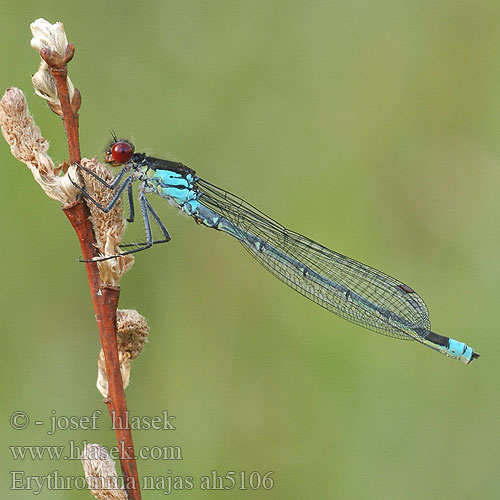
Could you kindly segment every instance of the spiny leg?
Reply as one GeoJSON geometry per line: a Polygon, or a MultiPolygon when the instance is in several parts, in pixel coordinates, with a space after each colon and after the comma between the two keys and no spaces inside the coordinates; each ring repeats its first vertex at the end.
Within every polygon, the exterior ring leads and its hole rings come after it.
{"type": "Polygon", "coordinates": [[[131,223],[134,222],[135,216],[135,211],[134,207],[133,194],[132,185],[133,184],[129,183],[127,191],[128,200],[129,204],[129,215],[127,219],[126,220],[131,223]]]}
{"type": "MultiPolygon", "coordinates": [[[[116,258],[138,252],[146,249],[151,247],[153,243],[152,238],[152,234],[150,222],[148,212],[147,201],[143,193],[139,193],[139,200],[143,217],[146,233],[146,241],[141,247],[126,251],[119,254],[105,257],[101,257],[95,258],[91,260],[80,260],[83,262],[99,262],[116,258]]],[[[131,178],[128,178],[124,183],[128,181],[131,178]]]]}
{"type": "MultiPolygon", "coordinates": [[[[153,217],[158,226],[163,234],[164,238],[159,240],[155,240],[151,241],[151,244],[158,244],[168,242],[171,238],[167,229],[162,221],[145,195],[144,192],[140,191],[139,196],[141,203],[141,210],[142,208],[142,201],[144,200],[146,209],[153,217]]],[[[120,245],[120,248],[124,248],[132,246],[142,246],[141,250],[145,249],[150,247],[147,230],[149,221],[149,216],[146,223],[146,219],[143,214],[143,219],[145,224],[147,241],[142,243],[126,244],[120,245]]],[[[148,228],[151,228],[150,223],[148,228]]]]}
{"type": "MultiPolygon", "coordinates": [[[[83,260],[83,262],[98,262],[111,259],[145,250],[149,248],[154,244],[167,242],[171,239],[168,231],[153,208],[149,201],[145,196],[144,192],[141,190],[139,193],[139,201],[143,218],[146,234],[146,242],[137,244],[124,245],[120,245],[120,247],[134,246],[139,247],[121,253],[116,255],[99,258],[95,258],[89,261],[83,260]],[[161,230],[165,238],[161,240],[153,241],[151,225],[149,213],[151,213],[161,230]]],[[[128,181],[129,179],[123,183],[128,181]]]]}
{"type": "MultiPolygon", "coordinates": [[[[119,183],[123,177],[123,176],[130,168],[126,165],[113,180],[110,184],[102,178],[91,170],[85,167],[79,163],[75,162],[76,165],[83,170],[96,179],[109,189],[114,189],[119,183]]],[[[74,185],[78,187],[72,180],[74,185]]]]}
{"type": "Polygon", "coordinates": [[[119,188],[116,192],[111,200],[107,206],[103,206],[96,200],[82,187],[77,184],[69,177],[73,185],[78,188],[85,198],[89,200],[102,211],[106,213],[110,211],[117,202],[126,187],[130,185],[133,180],[133,177],[128,177],[119,188]]]}
{"type": "Polygon", "coordinates": [[[171,238],[169,233],[167,229],[154,209],[150,202],[145,198],[149,212],[152,214],[157,224],[162,232],[164,236],[164,239],[158,240],[153,241],[153,244],[164,243],[170,241],[171,238]]]}
{"type": "MultiPolygon", "coordinates": [[[[114,189],[118,185],[121,180],[123,176],[129,169],[128,167],[124,167],[117,176],[116,176],[111,184],[109,184],[102,178],[90,170],[83,166],[78,163],[76,163],[79,167],[91,175],[98,180],[109,189],[114,189]]],[[[127,222],[134,222],[135,214],[133,196],[132,181],[129,181],[127,188],[127,194],[129,205],[129,215],[127,219],[126,218],[127,222]]],[[[74,183],[70,177],[71,182],[89,199],[101,209],[100,205],[96,204],[94,200],[89,196],[87,191],[82,188],[74,183]]],[[[123,192],[122,188],[119,193],[123,192]]]]}
{"type": "MultiPolygon", "coordinates": [[[[128,244],[120,245],[121,248],[133,246],[137,248],[120,253],[116,255],[100,258],[95,258],[89,261],[81,260],[84,262],[95,262],[107,260],[134,253],[150,248],[154,244],[168,242],[171,238],[165,226],[147,198],[145,196],[143,186],[139,191],[139,200],[144,224],[146,233],[146,242],[134,244],[128,244]],[[151,213],[155,221],[163,234],[164,238],[159,240],[153,240],[149,213],[151,213]]],[[[134,179],[131,175],[122,183],[108,204],[105,207],[96,200],[82,187],[76,183],[69,177],[73,185],[81,192],[83,196],[89,200],[102,211],[108,213],[118,201],[126,188],[129,204],[129,216],[126,221],[133,222],[135,218],[135,214],[132,185],[134,179]]],[[[128,168],[124,167],[110,185],[103,179],[87,168],[77,164],[81,168],[98,180],[109,189],[114,189],[119,183],[128,168]]]]}

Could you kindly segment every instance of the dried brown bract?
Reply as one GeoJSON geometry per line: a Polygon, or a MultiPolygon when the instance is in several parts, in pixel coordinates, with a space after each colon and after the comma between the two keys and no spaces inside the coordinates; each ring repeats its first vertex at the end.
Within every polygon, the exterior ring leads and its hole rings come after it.
{"type": "Polygon", "coordinates": [[[87,444],[84,448],[81,458],[86,478],[87,484],[93,496],[100,500],[127,500],[127,494],[121,485],[117,475],[114,462],[105,448],[98,444],[87,444]]]}
{"type": "MultiPolygon", "coordinates": [[[[60,201],[64,205],[69,205],[77,199],[78,191],[71,182],[67,174],[60,176],[56,174],[53,161],[48,154],[49,144],[48,140],[43,137],[41,132],[29,111],[26,99],[22,91],[16,87],[7,89],[0,102],[0,124],[3,136],[10,146],[12,155],[25,164],[31,171],[35,179],[50,198],[60,201]]],[[[69,167],[68,171],[72,178],[78,178],[75,167],[69,167]]]]}
{"type": "MultiPolygon", "coordinates": [[[[61,114],[61,106],[57,92],[56,82],[45,59],[48,59],[52,67],[62,67],[72,58],[74,51],[73,45],[68,43],[63,24],[59,22],[52,24],[41,17],[29,25],[33,35],[31,42],[31,46],[40,53],[42,59],[38,71],[32,76],[32,82],[36,93],[42,98],[47,100],[52,109],[59,114],[61,114]]],[[[73,102],[75,98],[75,88],[69,77],[67,77],[67,84],[70,101],[73,102]]]]}
{"type": "MultiPolygon", "coordinates": [[[[141,353],[149,332],[149,328],[144,317],[134,310],[117,310],[117,340],[120,368],[124,389],[129,385],[130,377],[131,361],[141,353]]],[[[108,382],[106,373],[104,353],[101,349],[98,361],[98,371],[97,388],[105,399],[108,395],[108,382]]]]}

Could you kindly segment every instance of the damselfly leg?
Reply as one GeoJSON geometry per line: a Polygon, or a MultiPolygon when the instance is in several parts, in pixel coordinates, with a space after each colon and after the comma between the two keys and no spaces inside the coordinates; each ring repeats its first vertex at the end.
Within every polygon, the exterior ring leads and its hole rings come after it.
{"type": "MultiPolygon", "coordinates": [[[[139,190],[139,201],[143,218],[144,225],[146,233],[146,241],[139,243],[121,244],[119,248],[124,248],[133,246],[136,247],[141,247],[134,250],[125,252],[119,255],[124,255],[147,249],[151,247],[154,244],[164,243],[170,241],[171,238],[166,227],[165,226],[142,190],[139,190]],[[151,225],[149,215],[153,215],[153,218],[163,234],[164,238],[159,240],[153,240],[151,225]]],[[[107,258],[113,258],[112,256],[107,258]]]]}
{"type": "MultiPolygon", "coordinates": [[[[99,258],[95,258],[91,261],[102,261],[111,259],[145,250],[156,244],[168,242],[171,238],[166,227],[145,195],[144,182],[140,185],[138,197],[146,234],[146,241],[137,243],[119,244],[120,248],[133,248],[116,255],[108,256],[99,258]],[[164,237],[154,241],[150,218],[150,214],[164,237]]],[[[120,186],[120,182],[125,174],[130,169],[125,166],[110,184],[101,177],[84,166],[78,164],[76,165],[101,183],[108,189],[116,191],[109,203],[105,206],[97,201],[94,197],[90,195],[86,189],[73,181],[70,176],[70,181],[81,192],[83,196],[102,211],[108,213],[116,204],[126,188],[129,205],[129,215],[127,219],[128,222],[133,222],[135,218],[132,183],[136,179],[132,176],[127,177],[120,186]]]]}
{"type": "MultiPolygon", "coordinates": [[[[114,189],[120,182],[126,172],[130,170],[128,166],[123,167],[117,176],[113,179],[112,183],[109,183],[101,177],[91,170],[85,167],[79,163],[75,161],[75,165],[93,177],[109,189],[114,189]]],[[[83,189],[75,183],[70,179],[75,186],[81,190],[83,189]]]]}
{"type": "Polygon", "coordinates": [[[129,215],[127,219],[126,220],[131,223],[134,222],[135,218],[135,213],[133,197],[133,192],[132,185],[130,182],[127,189],[128,202],[129,204],[129,215]]]}
{"type": "MultiPolygon", "coordinates": [[[[85,198],[89,200],[103,212],[108,213],[118,201],[121,195],[127,186],[131,186],[133,179],[132,177],[128,177],[118,188],[110,202],[105,206],[99,203],[96,199],[91,196],[85,188],[76,183],[69,177],[71,182],[82,194],[85,198]]],[[[111,184],[107,183],[104,179],[85,167],[77,163],[77,166],[91,175],[100,182],[107,188],[113,191],[118,185],[127,169],[126,167],[121,171],[111,184]]],[[[130,199],[130,192],[129,197],[130,199]]]]}

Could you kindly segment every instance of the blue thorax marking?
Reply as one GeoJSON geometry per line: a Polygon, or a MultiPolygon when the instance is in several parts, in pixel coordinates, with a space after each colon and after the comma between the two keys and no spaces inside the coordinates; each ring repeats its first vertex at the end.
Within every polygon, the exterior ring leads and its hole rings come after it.
{"type": "Polygon", "coordinates": [[[185,206],[191,202],[196,201],[198,195],[194,186],[195,179],[191,173],[185,175],[171,170],[154,170],[149,172],[151,172],[149,181],[155,185],[157,193],[161,196],[172,200],[182,209],[191,216],[193,207],[191,205],[185,206]]]}

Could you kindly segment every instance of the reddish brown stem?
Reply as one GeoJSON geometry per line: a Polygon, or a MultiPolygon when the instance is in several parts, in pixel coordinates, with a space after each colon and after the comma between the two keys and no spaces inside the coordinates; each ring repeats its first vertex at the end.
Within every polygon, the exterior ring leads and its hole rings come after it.
{"type": "MultiPolygon", "coordinates": [[[[108,396],[106,400],[109,412],[113,422],[128,422],[127,409],[120,369],[116,335],[116,312],[118,304],[120,289],[106,286],[102,283],[98,273],[97,264],[92,262],[85,263],[91,295],[101,342],[105,358],[106,371],[108,380],[108,396]]],[[[140,500],[141,497],[131,431],[129,427],[123,428],[116,426],[116,436],[120,458],[120,462],[128,495],[130,500],[140,500]]],[[[96,255],[95,244],[95,238],[92,227],[88,219],[89,215],[88,207],[81,199],[72,205],[63,209],[79,238],[83,259],[90,260],[96,255]]]]}
{"type": "Polygon", "coordinates": [[[67,137],[70,162],[72,164],[81,160],[79,142],[79,134],[78,129],[79,125],[78,120],[78,113],[74,112],[72,108],[69,96],[67,84],[67,67],[65,66],[61,68],[51,68],[51,71],[56,81],[58,95],[61,105],[63,122],[67,137]]]}
{"type": "Polygon", "coordinates": [[[104,315],[96,317],[99,327],[101,342],[105,356],[105,360],[109,391],[106,401],[116,435],[121,465],[130,499],[140,498],[140,492],[138,482],[138,473],[136,464],[131,431],[129,425],[128,412],[124,395],[124,389],[119,364],[119,356],[117,346],[115,330],[116,320],[116,309],[118,305],[119,293],[119,288],[106,287],[101,290],[104,315]],[[113,370],[113,366],[119,368],[113,370]],[[113,331],[113,335],[108,334],[113,331]]]}
{"type": "MultiPolygon", "coordinates": [[[[101,280],[96,263],[85,262],[91,296],[104,355],[108,382],[108,396],[106,400],[109,412],[113,420],[119,422],[128,422],[126,402],[120,368],[116,336],[116,313],[119,297],[119,288],[108,287],[101,280]]],[[[46,49],[41,50],[41,55],[48,64],[55,79],[61,107],[61,114],[66,132],[71,163],[80,162],[80,154],[78,128],[78,110],[81,100],[80,95],[77,89],[71,103],[67,83],[67,69],[66,64],[72,57],[75,48],[70,44],[63,58],[46,49]]],[[[115,426],[121,466],[129,500],[141,500],[141,496],[131,431],[129,427],[115,426]]],[[[89,219],[89,211],[87,206],[80,198],[74,204],[63,209],[76,232],[80,243],[83,259],[90,260],[97,254],[95,235],[89,219]]]]}

